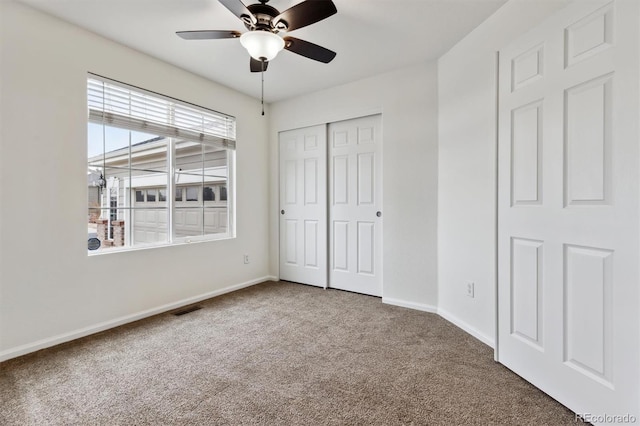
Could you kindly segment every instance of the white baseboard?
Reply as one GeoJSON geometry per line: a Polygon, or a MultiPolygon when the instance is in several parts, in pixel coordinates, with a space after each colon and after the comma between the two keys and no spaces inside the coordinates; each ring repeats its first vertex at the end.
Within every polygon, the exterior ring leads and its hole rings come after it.
{"type": "Polygon", "coordinates": [[[449,312],[445,310],[437,308],[436,306],[411,302],[399,299],[389,298],[382,297],[382,301],[383,303],[407,308],[432,313],[436,313],[446,320],[450,322],[456,326],[479,340],[492,348],[495,348],[495,340],[474,328],[467,323],[461,320],[449,312]]]}
{"type": "Polygon", "coordinates": [[[454,315],[447,311],[443,309],[438,309],[437,312],[440,316],[466,332],[479,340],[492,348],[495,348],[495,339],[492,338],[479,331],[467,323],[461,320],[454,315]]]}
{"type": "Polygon", "coordinates": [[[278,279],[274,276],[265,276],[242,283],[230,286],[203,294],[143,311],[104,322],[77,330],[23,345],[7,350],[0,352],[0,362],[33,352],[67,342],[96,333],[122,325],[175,309],[228,293],[257,284],[267,281],[275,281],[278,279]]]}
{"type": "Polygon", "coordinates": [[[437,307],[430,305],[411,302],[406,301],[398,299],[382,297],[382,303],[393,305],[421,311],[432,313],[437,313],[437,307]]]}

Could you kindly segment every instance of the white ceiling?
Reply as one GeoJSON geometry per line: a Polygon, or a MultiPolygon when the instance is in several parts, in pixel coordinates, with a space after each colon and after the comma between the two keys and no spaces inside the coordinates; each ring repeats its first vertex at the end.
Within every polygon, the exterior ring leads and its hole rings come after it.
{"type": "MultiPolygon", "coordinates": [[[[337,14],[315,24],[290,32],[292,36],[318,44],[337,52],[337,56],[330,64],[323,64],[286,51],[281,52],[269,65],[265,78],[265,101],[272,102],[342,84],[395,69],[426,62],[439,57],[501,6],[507,0],[333,0],[338,10],[337,14]]],[[[174,32],[184,30],[246,30],[241,21],[216,0],[19,0],[25,3],[110,39],[257,98],[260,96],[260,73],[249,73],[249,56],[237,39],[194,41],[186,41],[176,36],[174,32]]],[[[301,0],[270,0],[269,5],[283,12],[301,0]]],[[[253,0],[244,0],[244,4],[252,4],[253,0]]]]}

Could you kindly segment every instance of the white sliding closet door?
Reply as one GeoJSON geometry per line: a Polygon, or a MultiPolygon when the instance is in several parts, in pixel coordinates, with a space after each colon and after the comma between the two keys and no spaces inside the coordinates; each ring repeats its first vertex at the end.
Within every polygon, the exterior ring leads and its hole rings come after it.
{"type": "Polygon", "coordinates": [[[639,41],[640,3],[636,0],[596,1],[575,1],[500,52],[499,110],[499,286],[499,310],[498,355],[499,361],[580,415],[589,412],[593,423],[608,422],[607,416],[631,414],[640,420],[639,297],[638,127],[639,111],[639,41]]]}
{"type": "Polygon", "coordinates": [[[381,119],[380,114],[356,119],[329,124],[330,168],[329,178],[330,218],[330,287],[377,296],[382,295],[381,274],[382,256],[382,184],[381,173],[382,155],[381,119]]]}
{"type": "Polygon", "coordinates": [[[326,125],[309,127],[279,133],[280,172],[280,279],[324,287],[327,287],[327,177],[326,172],[327,166],[326,125]]]}

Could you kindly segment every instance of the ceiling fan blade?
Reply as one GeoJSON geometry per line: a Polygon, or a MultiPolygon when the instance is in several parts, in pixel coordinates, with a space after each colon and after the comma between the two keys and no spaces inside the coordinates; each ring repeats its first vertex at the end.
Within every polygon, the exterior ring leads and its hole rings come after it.
{"type": "Polygon", "coordinates": [[[306,0],[286,10],[274,18],[273,22],[276,27],[280,21],[284,21],[287,25],[287,31],[291,31],[317,22],[327,18],[337,12],[336,5],[330,0],[306,0]]]}
{"type": "Polygon", "coordinates": [[[175,33],[182,38],[188,40],[222,39],[235,38],[240,38],[241,33],[236,31],[218,30],[202,30],[198,31],[179,31],[175,33]]]}
{"type": "MultiPolygon", "coordinates": [[[[262,70],[262,62],[251,57],[250,60],[250,68],[251,72],[261,72],[262,70]]],[[[268,66],[268,61],[264,61],[264,71],[266,71],[268,66]]]]}
{"type": "Polygon", "coordinates": [[[257,24],[257,19],[250,10],[239,0],[218,0],[223,5],[236,16],[242,20],[246,16],[250,20],[252,24],[257,24]]]}
{"type": "Polygon", "coordinates": [[[336,56],[337,53],[316,44],[292,37],[284,37],[285,45],[285,49],[295,53],[320,62],[327,63],[331,62],[336,56]]]}

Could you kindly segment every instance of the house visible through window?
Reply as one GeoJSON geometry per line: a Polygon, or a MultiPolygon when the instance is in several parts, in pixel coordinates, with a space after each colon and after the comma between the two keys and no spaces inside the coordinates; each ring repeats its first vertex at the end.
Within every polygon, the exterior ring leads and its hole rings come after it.
{"type": "Polygon", "coordinates": [[[90,74],[88,81],[88,105],[89,111],[88,136],[89,238],[98,238],[101,242],[98,253],[122,248],[161,245],[234,237],[234,199],[227,194],[227,188],[233,188],[233,170],[235,158],[235,118],[90,74]]]}

